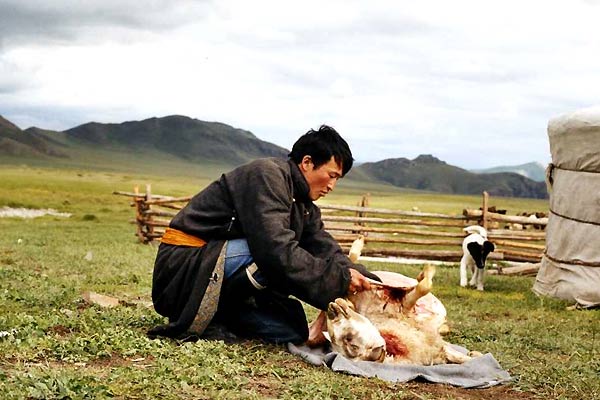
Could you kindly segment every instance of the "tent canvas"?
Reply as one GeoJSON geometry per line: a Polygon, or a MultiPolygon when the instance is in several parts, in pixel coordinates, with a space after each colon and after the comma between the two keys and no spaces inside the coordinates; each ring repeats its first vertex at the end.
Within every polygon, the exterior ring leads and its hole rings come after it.
{"type": "Polygon", "coordinates": [[[547,170],[547,181],[550,193],[549,218],[546,230],[546,249],[533,288],[536,293],[575,302],[582,307],[594,307],[600,304],[600,106],[581,110],[552,119],[548,125],[548,132],[552,161],[547,170]]]}

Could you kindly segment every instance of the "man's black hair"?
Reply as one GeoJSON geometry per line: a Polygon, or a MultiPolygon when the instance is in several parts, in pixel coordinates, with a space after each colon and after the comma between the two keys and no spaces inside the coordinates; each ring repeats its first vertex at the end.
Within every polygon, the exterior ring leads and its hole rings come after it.
{"type": "Polygon", "coordinates": [[[304,156],[309,155],[312,159],[315,168],[319,168],[322,165],[327,163],[333,155],[335,161],[342,166],[342,176],[345,176],[347,172],[351,169],[353,163],[353,159],[351,151],[347,143],[334,128],[326,125],[323,125],[316,131],[312,129],[307,132],[298,139],[293,146],[292,150],[287,156],[297,164],[301,163],[304,156]]]}

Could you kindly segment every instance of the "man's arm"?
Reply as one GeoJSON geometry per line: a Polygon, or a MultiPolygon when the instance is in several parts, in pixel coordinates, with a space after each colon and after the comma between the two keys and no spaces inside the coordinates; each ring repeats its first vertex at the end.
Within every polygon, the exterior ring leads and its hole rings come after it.
{"type": "Polygon", "coordinates": [[[292,183],[284,168],[274,163],[265,162],[260,164],[260,170],[242,170],[237,176],[227,176],[227,182],[243,233],[246,237],[252,254],[257,265],[266,276],[270,286],[285,293],[293,295],[320,309],[325,309],[330,301],[347,294],[351,279],[351,274],[345,263],[338,262],[338,256],[326,258],[317,257],[299,245],[295,233],[290,227],[290,212],[292,208],[292,183]]]}
{"type": "MultiPolygon", "coordinates": [[[[330,233],[325,230],[321,217],[320,209],[315,206],[310,217],[310,222],[306,223],[301,245],[309,251],[314,256],[327,259],[331,258],[338,264],[350,269],[350,272],[357,271],[364,276],[374,280],[380,281],[379,277],[368,271],[364,265],[352,262],[347,254],[343,252],[337,241],[332,237],[330,233]]],[[[365,279],[366,284],[355,282],[353,286],[359,288],[358,290],[351,290],[348,292],[360,291],[360,287],[365,287],[367,291],[371,287],[365,279]]]]}

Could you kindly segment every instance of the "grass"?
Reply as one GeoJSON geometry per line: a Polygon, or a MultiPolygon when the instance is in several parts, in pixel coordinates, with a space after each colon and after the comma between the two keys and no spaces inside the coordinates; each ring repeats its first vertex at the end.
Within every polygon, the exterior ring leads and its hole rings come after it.
{"type": "MultiPolygon", "coordinates": [[[[515,379],[512,384],[483,390],[468,390],[424,383],[392,384],[375,379],[352,377],[309,365],[280,347],[250,341],[229,345],[215,340],[192,343],[148,339],[144,332],[164,320],[147,305],[150,300],[152,269],[156,248],[138,244],[129,221],[134,216],[126,198],[110,194],[115,190],[131,191],[133,186],[152,182],[152,192],[180,196],[192,194],[208,183],[208,178],[167,177],[71,168],[60,169],[0,166],[0,206],[52,208],[73,214],[70,218],[48,216],[30,220],[0,218],[0,384],[0,399],[126,398],[203,399],[279,398],[420,399],[546,398],[561,399],[600,398],[600,311],[566,311],[566,302],[536,297],[531,291],[532,277],[489,276],[484,293],[458,287],[457,267],[438,267],[434,291],[447,307],[452,331],[447,340],[474,350],[490,352],[515,379]],[[124,299],[124,305],[109,309],[84,303],[82,293],[89,290],[124,299]]],[[[460,213],[466,207],[479,207],[480,197],[434,195],[374,185],[370,187],[372,207],[408,209],[416,205],[423,211],[460,213]]],[[[548,207],[543,201],[494,198],[495,205],[515,212],[548,207]]],[[[363,191],[356,187],[342,184],[326,201],[333,203],[356,204],[363,191]]],[[[370,262],[368,268],[392,270],[414,277],[421,267],[370,262]]],[[[310,319],[317,311],[307,306],[310,319]]]]}

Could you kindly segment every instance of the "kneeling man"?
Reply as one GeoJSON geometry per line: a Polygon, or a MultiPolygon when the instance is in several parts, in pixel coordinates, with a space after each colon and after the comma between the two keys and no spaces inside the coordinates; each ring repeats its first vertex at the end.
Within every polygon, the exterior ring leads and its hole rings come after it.
{"type": "Polygon", "coordinates": [[[331,192],[337,183],[352,167],[353,159],[348,144],[332,127],[322,126],[317,131],[311,130],[299,138],[293,147],[288,160],[269,158],[256,160],[226,173],[199,193],[173,218],[160,244],[154,267],[152,295],[155,311],[169,319],[169,323],[153,328],[148,334],[173,337],[201,336],[209,324],[221,324],[240,337],[261,339],[271,343],[302,343],[308,338],[308,325],[301,303],[290,295],[322,310],[338,297],[371,288],[365,277],[380,280],[362,265],[353,263],[323,226],[320,210],[313,202],[331,192]]]}

